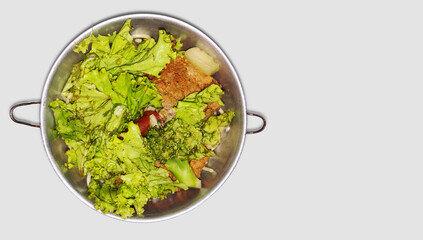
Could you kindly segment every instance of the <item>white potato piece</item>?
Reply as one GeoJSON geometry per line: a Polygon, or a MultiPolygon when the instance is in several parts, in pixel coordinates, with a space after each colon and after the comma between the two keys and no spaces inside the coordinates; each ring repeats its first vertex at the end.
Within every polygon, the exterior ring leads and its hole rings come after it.
{"type": "Polygon", "coordinates": [[[201,49],[198,47],[194,47],[187,50],[186,49],[185,55],[186,59],[199,69],[202,72],[208,75],[211,75],[215,73],[219,70],[219,64],[215,62],[213,58],[201,49]]]}

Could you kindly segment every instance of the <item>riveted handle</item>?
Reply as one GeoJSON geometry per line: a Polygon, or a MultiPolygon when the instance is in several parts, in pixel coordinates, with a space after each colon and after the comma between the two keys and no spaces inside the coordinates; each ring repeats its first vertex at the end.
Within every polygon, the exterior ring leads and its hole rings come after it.
{"type": "Polygon", "coordinates": [[[261,115],[256,113],[247,112],[247,115],[261,118],[261,119],[263,122],[262,126],[260,128],[253,130],[248,130],[247,128],[246,134],[254,134],[262,132],[265,129],[266,125],[266,121],[264,117],[264,116],[261,115]]]}
{"type": "Polygon", "coordinates": [[[17,123],[29,126],[34,127],[40,128],[40,124],[36,124],[28,122],[21,120],[16,119],[14,115],[14,110],[18,107],[20,107],[35,104],[39,104],[42,102],[38,101],[34,101],[30,102],[25,102],[16,104],[11,107],[9,114],[11,119],[16,123],[17,123]]]}

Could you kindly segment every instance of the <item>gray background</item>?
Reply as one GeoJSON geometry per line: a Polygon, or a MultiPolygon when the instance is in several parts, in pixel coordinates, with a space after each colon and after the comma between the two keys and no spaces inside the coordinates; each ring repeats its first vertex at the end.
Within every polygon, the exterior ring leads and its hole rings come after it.
{"type": "MultiPolygon", "coordinates": [[[[231,238],[266,239],[423,239],[422,146],[423,142],[422,85],[423,44],[422,7],[419,1],[208,1],[75,1],[11,1],[0,8],[1,28],[0,46],[1,86],[1,192],[0,203],[2,224],[0,238],[69,239],[140,239],[144,238],[167,239],[227,239],[231,238]],[[78,34],[93,24],[112,16],[140,11],[155,12],[173,15],[191,23],[203,30],[223,48],[239,73],[247,101],[247,109],[266,115],[269,124],[263,133],[247,136],[243,153],[235,170],[223,187],[208,200],[193,211],[171,220],[149,224],[126,223],[103,216],[85,206],[59,180],[49,162],[43,148],[39,130],[13,123],[7,115],[12,104],[25,100],[39,100],[48,71],[61,50],[78,34]]],[[[16,116],[38,122],[38,106],[16,110],[16,116]]],[[[260,120],[249,118],[248,128],[260,127],[260,120]]]]}

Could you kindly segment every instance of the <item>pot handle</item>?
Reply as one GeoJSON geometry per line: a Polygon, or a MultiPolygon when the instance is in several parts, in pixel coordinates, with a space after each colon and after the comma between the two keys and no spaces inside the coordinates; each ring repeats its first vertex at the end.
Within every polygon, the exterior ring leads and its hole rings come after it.
{"type": "Polygon", "coordinates": [[[261,118],[261,119],[263,122],[262,126],[260,128],[253,130],[248,130],[247,128],[246,134],[255,134],[261,132],[265,129],[266,125],[266,121],[264,117],[264,116],[261,115],[256,113],[247,112],[247,115],[261,118]]]}
{"type": "Polygon", "coordinates": [[[35,124],[31,123],[21,120],[16,119],[13,112],[18,107],[20,107],[35,104],[39,104],[42,102],[38,101],[32,101],[30,102],[26,102],[15,104],[10,108],[9,114],[11,119],[16,123],[17,123],[29,126],[34,127],[40,128],[40,124],[35,124]]]}

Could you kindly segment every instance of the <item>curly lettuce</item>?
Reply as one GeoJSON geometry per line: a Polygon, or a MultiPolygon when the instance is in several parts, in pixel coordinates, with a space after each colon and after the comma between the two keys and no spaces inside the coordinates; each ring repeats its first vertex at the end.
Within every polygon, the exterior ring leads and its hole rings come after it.
{"type": "Polygon", "coordinates": [[[208,120],[204,122],[201,127],[201,131],[203,135],[203,142],[209,149],[213,149],[219,145],[221,140],[222,134],[222,130],[230,125],[231,121],[235,115],[234,111],[228,110],[226,112],[220,115],[216,116],[212,116],[207,119],[208,120]]]}
{"type": "Polygon", "coordinates": [[[177,188],[187,189],[186,185],[177,181],[172,181],[169,177],[168,172],[162,168],[158,168],[154,166],[154,161],[149,155],[145,146],[145,140],[141,135],[139,127],[131,121],[128,125],[128,131],[107,139],[104,143],[104,147],[97,152],[93,160],[86,164],[91,170],[91,180],[89,184],[89,197],[95,200],[95,208],[104,212],[109,212],[117,214],[124,218],[130,217],[135,214],[141,216],[144,211],[143,207],[151,198],[165,198],[168,193],[174,193],[177,188]]]}
{"type": "Polygon", "coordinates": [[[89,197],[94,199],[96,209],[117,214],[124,218],[137,214],[142,216],[144,203],[153,198],[163,198],[169,193],[174,192],[177,188],[186,189],[186,185],[170,180],[167,170],[156,168],[148,150],[144,147],[145,141],[140,135],[138,126],[132,123],[142,115],[143,109],[149,105],[157,108],[161,108],[162,97],[147,76],[152,75],[156,76],[176,54],[172,45],[169,34],[160,29],[157,41],[151,38],[147,39],[136,46],[129,31],[132,29],[129,18],[119,32],[104,36],[92,34],[75,46],[75,52],[81,52],[84,60],[74,65],[71,73],[58,99],[51,102],[49,106],[53,113],[55,121],[55,135],[63,139],[69,148],[66,152],[68,159],[66,167],[71,168],[76,167],[82,176],[90,174],[91,178],[88,190],[89,197]]]}
{"type": "Polygon", "coordinates": [[[131,19],[127,19],[120,31],[111,35],[105,36],[98,35],[98,36],[91,35],[80,43],[76,45],[75,51],[85,53],[89,56],[95,55],[98,59],[94,60],[87,57],[91,67],[95,67],[101,69],[105,69],[115,75],[126,71],[126,72],[137,75],[142,74],[148,74],[157,76],[171,59],[176,57],[176,53],[174,50],[172,41],[173,37],[164,30],[159,30],[159,34],[157,42],[152,38],[147,39],[137,46],[133,44],[133,38],[130,32],[132,30],[131,19]],[[92,48],[89,50],[89,45],[92,48]]]}
{"type": "Polygon", "coordinates": [[[195,124],[198,123],[205,118],[204,110],[207,106],[207,103],[214,102],[218,102],[221,106],[225,106],[221,99],[222,94],[224,94],[223,90],[216,84],[213,84],[199,92],[195,92],[188,95],[183,100],[179,101],[175,109],[176,114],[176,118],[181,119],[191,124],[195,124]]]}

